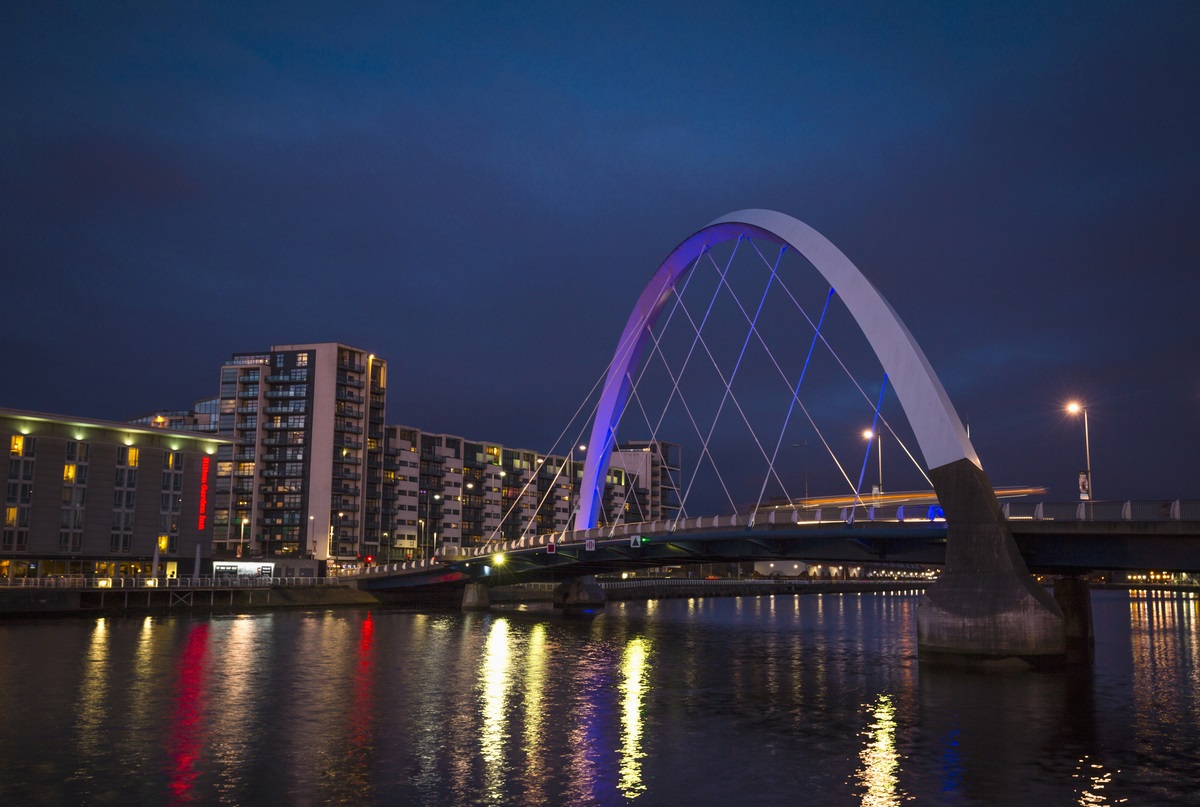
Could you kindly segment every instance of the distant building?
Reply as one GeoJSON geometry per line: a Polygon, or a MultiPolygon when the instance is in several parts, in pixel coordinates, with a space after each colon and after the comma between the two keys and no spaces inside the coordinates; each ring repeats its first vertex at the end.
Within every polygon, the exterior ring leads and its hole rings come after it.
{"type": "Polygon", "coordinates": [[[150,573],[156,547],[160,563],[157,576],[194,574],[197,546],[203,561],[209,559],[213,532],[213,507],[217,452],[229,442],[209,435],[128,424],[0,408],[0,444],[8,449],[9,460],[0,546],[0,577],[65,575],[127,576],[150,573]]]}
{"type": "Polygon", "coordinates": [[[190,410],[161,410],[126,420],[126,423],[142,426],[151,426],[156,429],[169,429],[173,431],[197,431],[213,435],[217,434],[217,415],[221,407],[221,400],[216,397],[206,397],[196,402],[190,410]]]}
{"type": "Polygon", "coordinates": [[[179,431],[189,431],[216,434],[218,430],[219,398],[214,397],[197,401],[191,410],[161,410],[133,418],[125,422],[133,424],[179,431]]]}
{"type": "MultiPolygon", "coordinates": [[[[467,548],[528,535],[546,534],[571,529],[584,462],[583,451],[556,456],[448,434],[425,432],[412,427],[388,426],[386,480],[395,482],[389,545],[381,554],[381,561],[426,556],[441,548],[467,548]]],[[[678,513],[677,479],[679,471],[678,446],[660,441],[639,441],[620,446],[614,453],[605,483],[603,524],[669,519],[678,513]]]]}
{"type": "Polygon", "coordinates": [[[620,445],[614,454],[611,465],[622,470],[634,481],[620,507],[625,522],[667,520],[678,517],[681,499],[680,478],[682,465],[681,448],[678,444],[657,440],[634,440],[620,445]]]}

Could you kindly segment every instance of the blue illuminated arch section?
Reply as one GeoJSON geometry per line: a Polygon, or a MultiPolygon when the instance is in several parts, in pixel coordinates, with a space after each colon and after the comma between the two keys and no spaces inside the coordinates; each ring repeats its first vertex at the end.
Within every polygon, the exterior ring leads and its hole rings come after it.
{"type": "Polygon", "coordinates": [[[954,408],[920,347],[886,300],[839,249],[810,226],[779,212],[752,209],[732,213],[717,219],[682,242],[660,266],[638,300],[623,331],[607,375],[593,425],[581,483],[580,508],[575,521],[576,530],[597,527],[602,504],[604,484],[616,438],[616,429],[629,397],[634,369],[638,367],[656,322],[676,286],[706,249],[742,237],[769,241],[798,251],[816,268],[836,292],[868,340],[894,388],[930,470],[967,458],[977,467],[982,467],[954,408]]]}

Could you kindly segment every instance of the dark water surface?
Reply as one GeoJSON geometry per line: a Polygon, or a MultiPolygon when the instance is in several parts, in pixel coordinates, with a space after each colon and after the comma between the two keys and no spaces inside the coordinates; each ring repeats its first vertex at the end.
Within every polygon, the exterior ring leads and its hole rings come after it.
{"type": "Polygon", "coordinates": [[[608,612],[586,622],[543,611],[512,611],[478,615],[345,610],[206,617],[159,616],[0,622],[0,805],[70,804],[391,805],[895,805],[1200,804],[1200,600],[1189,595],[1093,594],[1097,638],[1095,666],[1071,671],[1004,674],[949,672],[917,665],[914,595],[819,595],[610,604],[608,612]]]}

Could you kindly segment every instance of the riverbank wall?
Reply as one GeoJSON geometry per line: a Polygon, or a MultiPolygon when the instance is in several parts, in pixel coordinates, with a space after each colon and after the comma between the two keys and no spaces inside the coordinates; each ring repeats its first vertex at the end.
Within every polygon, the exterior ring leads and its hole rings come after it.
{"type": "Polygon", "coordinates": [[[185,589],[167,588],[108,589],[0,588],[0,618],[9,617],[48,615],[144,613],[239,612],[271,609],[378,606],[380,601],[369,594],[347,586],[324,585],[302,587],[284,586],[276,587],[185,589]]]}

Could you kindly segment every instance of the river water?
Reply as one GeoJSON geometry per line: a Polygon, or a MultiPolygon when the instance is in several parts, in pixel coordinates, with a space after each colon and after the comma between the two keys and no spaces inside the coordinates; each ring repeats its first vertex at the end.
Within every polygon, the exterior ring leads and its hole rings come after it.
{"type": "Polygon", "coordinates": [[[431,805],[1023,805],[1200,803],[1200,600],[1185,594],[1093,593],[1097,639],[1094,666],[1058,672],[972,673],[919,666],[915,646],[916,594],[840,594],[610,603],[606,614],[570,620],[542,609],[475,614],[378,610],[289,611],[248,615],[78,618],[0,622],[0,805],[110,804],[431,805]]]}

